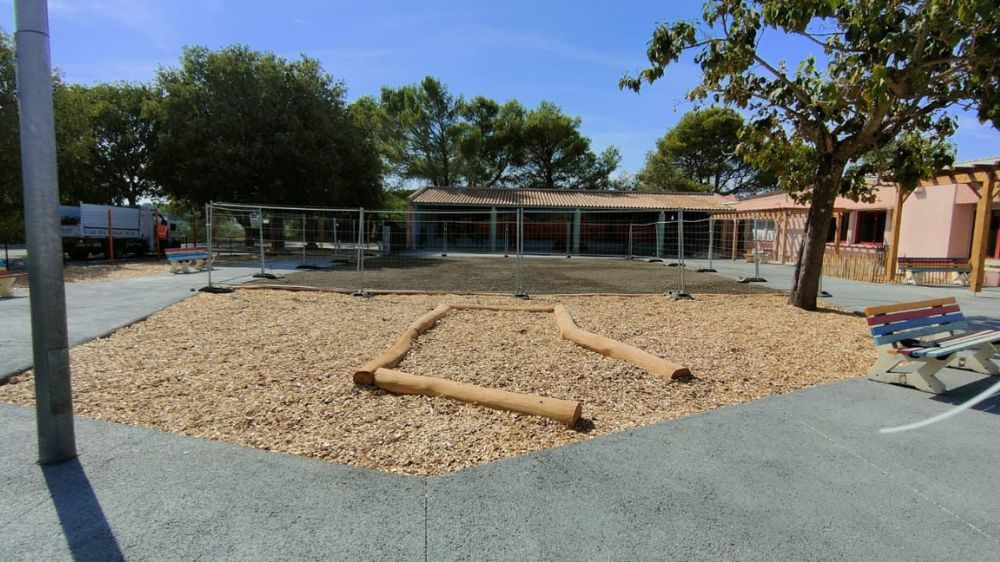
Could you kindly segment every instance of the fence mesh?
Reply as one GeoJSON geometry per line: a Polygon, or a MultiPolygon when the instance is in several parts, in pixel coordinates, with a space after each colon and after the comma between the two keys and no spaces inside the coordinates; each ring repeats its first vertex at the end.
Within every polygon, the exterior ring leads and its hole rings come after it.
{"type": "MultiPolygon", "coordinates": [[[[249,267],[261,278],[283,277],[282,283],[338,289],[359,293],[376,290],[462,293],[485,292],[524,295],[530,294],[744,292],[759,290],[736,284],[728,263],[728,277],[711,275],[718,262],[794,263],[792,248],[777,231],[775,221],[751,220],[686,211],[650,213],[540,211],[532,209],[452,210],[389,210],[297,208],[213,203],[207,207],[209,246],[217,265],[249,267]]],[[[877,248],[862,252],[842,248],[840,252],[828,251],[824,263],[825,275],[877,282],[885,276],[885,251],[877,248]]],[[[747,264],[746,276],[758,276],[759,268],[747,264]]],[[[226,282],[225,272],[218,272],[214,282],[226,282]]]]}

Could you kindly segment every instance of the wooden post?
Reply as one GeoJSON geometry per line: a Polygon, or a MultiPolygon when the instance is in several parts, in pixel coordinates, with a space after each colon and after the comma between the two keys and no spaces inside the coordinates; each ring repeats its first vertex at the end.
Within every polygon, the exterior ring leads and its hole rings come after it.
{"type": "Polygon", "coordinates": [[[886,269],[884,281],[890,283],[894,281],[896,272],[901,229],[901,223],[903,206],[906,200],[906,196],[902,187],[897,185],[897,193],[895,206],[893,210],[893,216],[892,237],[886,258],[886,269]]]}
{"type": "Polygon", "coordinates": [[[781,244],[779,248],[779,258],[781,263],[784,264],[787,256],[787,252],[789,233],[788,235],[789,223],[789,211],[783,211],[782,226],[782,237],[781,244]]]}
{"type": "Polygon", "coordinates": [[[733,230],[732,253],[732,260],[737,260],[738,242],[739,218],[734,218],[733,225],[733,230]]]}
{"type": "Polygon", "coordinates": [[[980,183],[978,206],[977,206],[970,263],[972,269],[969,286],[971,291],[975,293],[981,292],[983,286],[985,261],[988,244],[988,238],[993,198],[995,193],[996,172],[991,172],[985,182],[980,183]]]}

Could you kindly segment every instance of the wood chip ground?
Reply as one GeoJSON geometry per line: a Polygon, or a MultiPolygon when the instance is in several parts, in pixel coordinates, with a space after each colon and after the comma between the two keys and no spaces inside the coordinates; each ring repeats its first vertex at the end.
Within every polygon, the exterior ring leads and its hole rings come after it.
{"type": "MultiPolygon", "coordinates": [[[[552,314],[517,312],[454,311],[420,339],[398,369],[508,390],[584,401],[583,418],[574,431],[552,420],[501,412],[440,398],[395,395],[351,383],[352,370],[392,344],[410,322],[442,302],[514,303],[509,297],[380,296],[368,299],[325,293],[249,290],[226,295],[198,295],[104,338],[71,350],[76,412],[85,416],[404,474],[437,474],[549,447],[858,375],[876,358],[862,318],[834,310],[810,313],[788,306],[781,295],[699,295],[695,301],[671,301],[663,297],[560,297],[581,328],[614,338],[690,367],[696,378],[687,382],[667,380],[561,340],[552,314]]],[[[0,389],[0,399],[25,405],[33,402],[33,379],[29,371],[0,389]]],[[[537,298],[534,303],[555,302],[554,298],[537,298]]]]}
{"type": "MultiPolygon", "coordinates": [[[[119,279],[139,277],[169,272],[169,265],[166,261],[157,263],[153,262],[139,262],[115,264],[98,263],[80,264],[65,264],[64,269],[64,282],[70,283],[104,281],[110,279],[119,279]]],[[[28,286],[28,280],[25,276],[18,279],[14,286],[25,288],[28,286]]]]}

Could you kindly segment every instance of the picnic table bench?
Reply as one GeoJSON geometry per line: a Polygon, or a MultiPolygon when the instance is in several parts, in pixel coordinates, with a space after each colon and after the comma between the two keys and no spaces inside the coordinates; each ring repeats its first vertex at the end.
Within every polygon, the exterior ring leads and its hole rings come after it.
{"type": "Polygon", "coordinates": [[[900,257],[897,261],[898,267],[904,271],[904,283],[913,284],[923,284],[924,273],[935,272],[950,272],[948,282],[957,285],[967,286],[969,282],[969,276],[971,272],[970,261],[966,258],[932,258],[910,257],[900,257]]]}
{"type": "Polygon", "coordinates": [[[911,386],[923,391],[940,394],[946,389],[936,375],[944,367],[962,368],[993,376],[1000,376],[1000,368],[991,358],[999,351],[996,345],[1000,340],[1000,330],[969,331],[965,318],[955,298],[951,297],[865,308],[865,313],[879,357],[868,373],[868,378],[877,381],[911,386]],[[906,363],[919,365],[914,371],[897,371],[896,367],[906,363]],[[973,351],[973,354],[959,357],[958,352],[973,351]]]}
{"type": "Polygon", "coordinates": [[[190,273],[202,270],[208,265],[210,260],[208,251],[205,248],[197,247],[191,248],[177,248],[165,250],[165,255],[171,267],[170,271],[173,273],[190,273]]]}

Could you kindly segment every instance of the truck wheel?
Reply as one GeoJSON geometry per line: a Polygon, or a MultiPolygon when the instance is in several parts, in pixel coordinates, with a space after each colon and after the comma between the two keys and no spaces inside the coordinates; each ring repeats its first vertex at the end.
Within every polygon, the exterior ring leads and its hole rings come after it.
{"type": "Polygon", "coordinates": [[[79,261],[86,260],[89,256],[89,250],[85,248],[73,248],[68,252],[71,260],[79,261]]]}

